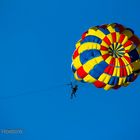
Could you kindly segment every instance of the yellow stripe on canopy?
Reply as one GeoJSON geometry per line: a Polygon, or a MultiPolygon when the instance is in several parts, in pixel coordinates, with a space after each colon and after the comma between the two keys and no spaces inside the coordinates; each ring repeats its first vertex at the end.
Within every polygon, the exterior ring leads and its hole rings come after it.
{"type": "Polygon", "coordinates": [[[120,33],[116,32],[116,42],[119,42],[120,37],[120,33]]]}
{"type": "Polygon", "coordinates": [[[82,63],[80,61],[80,56],[77,56],[73,61],[72,65],[77,69],[81,67],[82,65],[82,63]]]}
{"type": "Polygon", "coordinates": [[[101,55],[109,54],[108,53],[108,51],[101,50],[100,53],[101,51],[101,55]]]}
{"type": "Polygon", "coordinates": [[[82,44],[80,43],[81,41],[81,39],[75,44],[76,49],[82,44]]]}
{"type": "Polygon", "coordinates": [[[132,63],[134,69],[133,70],[135,71],[140,70],[140,60],[136,60],[136,61],[132,63]]]}
{"type": "Polygon", "coordinates": [[[101,39],[102,39],[106,36],[105,35],[101,30],[97,30],[95,35],[101,39]]]}
{"type": "Polygon", "coordinates": [[[107,47],[105,48],[109,48],[108,44],[103,41],[102,40],[101,45],[107,47]]]}
{"type": "Polygon", "coordinates": [[[97,63],[96,59],[94,58],[86,62],[83,66],[84,69],[88,74],[90,70],[94,68],[94,67],[97,63]]]}
{"type": "Polygon", "coordinates": [[[97,63],[99,63],[104,60],[102,56],[98,56],[100,57],[96,57],[95,59],[97,63]]]}
{"type": "Polygon", "coordinates": [[[128,39],[132,37],[133,35],[133,34],[129,29],[128,31],[127,29],[123,31],[123,35],[124,33],[128,38],[128,39]]]}
{"type": "Polygon", "coordinates": [[[120,68],[114,67],[114,70],[112,76],[115,76],[120,77],[120,68]]]}
{"type": "Polygon", "coordinates": [[[102,81],[106,84],[108,84],[109,81],[111,77],[112,76],[105,73],[103,73],[99,78],[99,79],[97,80],[102,81]]]}
{"type": "Polygon", "coordinates": [[[107,36],[111,43],[112,45],[113,43],[113,41],[112,36],[113,35],[109,34],[107,36]]]}
{"type": "Polygon", "coordinates": [[[111,27],[113,26],[109,25],[107,28],[111,34],[112,33],[115,32],[115,29],[111,27]]]}
{"type": "Polygon", "coordinates": [[[83,80],[77,76],[77,70],[74,74],[74,78],[79,81],[83,80]]]}
{"type": "Polygon", "coordinates": [[[85,51],[93,48],[94,44],[95,43],[89,42],[82,44],[81,45],[78,49],[78,53],[80,54],[85,51]]]}
{"type": "Polygon", "coordinates": [[[95,35],[96,33],[97,28],[90,28],[88,31],[87,35],[95,35]]]}
{"type": "Polygon", "coordinates": [[[110,62],[112,58],[112,56],[110,56],[105,60],[106,62],[106,63],[110,64],[110,62]]]}
{"type": "Polygon", "coordinates": [[[125,83],[126,79],[126,77],[119,77],[119,80],[118,85],[121,85],[125,83]]]}
{"type": "Polygon", "coordinates": [[[128,41],[128,37],[126,35],[121,44],[123,45],[128,41]]]}
{"type": "Polygon", "coordinates": [[[107,90],[111,89],[113,86],[108,84],[106,85],[105,85],[104,89],[107,90]]]}
{"type": "Polygon", "coordinates": [[[86,82],[92,83],[96,81],[97,80],[88,74],[87,76],[82,79],[86,82]]]}

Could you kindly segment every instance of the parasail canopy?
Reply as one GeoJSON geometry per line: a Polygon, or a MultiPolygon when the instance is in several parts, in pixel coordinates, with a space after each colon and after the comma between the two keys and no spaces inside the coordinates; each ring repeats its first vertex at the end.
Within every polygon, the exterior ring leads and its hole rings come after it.
{"type": "Polygon", "coordinates": [[[112,23],[114,24],[106,24],[99,26],[97,26],[90,28],[85,32],[83,34],[81,38],[76,44],[76,48],[73,54],[72,59],[72,70],[74,74],[75,79],[82,82],[91,83],[95,85],[95,86],[99,88],[103,88],[106,90],[108,90],[112,88],[117,89],[122,86],[126,86],[128,85],[136,79],[140,71],[140,42],[139,38],[135,35],[133,30],[129,28],[127,28],[122,25],[117,23],[112,23]]]}

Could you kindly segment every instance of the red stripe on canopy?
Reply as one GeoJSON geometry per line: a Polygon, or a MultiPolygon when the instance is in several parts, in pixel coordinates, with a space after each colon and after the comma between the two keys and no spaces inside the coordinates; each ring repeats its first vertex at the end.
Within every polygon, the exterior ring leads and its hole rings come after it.
{"type": "Polygon", "coordinates": [[[105,86],[106,84],[97,80],[98,81],[96,81],[93,83],[96,87],[101,88],[105,86]]]}
{"type": "Polygon", "coordinates": [[[82,66],[77,70],[77,75],[81,78],[85,78],[83,77],[87,76],[88,73],[86,73],[82,66]]]}

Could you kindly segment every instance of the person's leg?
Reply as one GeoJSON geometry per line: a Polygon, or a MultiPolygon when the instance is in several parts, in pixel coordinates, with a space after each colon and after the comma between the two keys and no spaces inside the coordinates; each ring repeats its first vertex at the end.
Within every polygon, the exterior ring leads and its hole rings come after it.
{"type": "Polygon", "coordinates": [[[74,92],[74,97],[76,97],[76,92],[74,92]]]}
{"type": "Polygon", "coordinates": [[[73,99],[73,95],[72,93],[70,98],[73,99]]]}
{"type": "Polygon", "coordinates": [[[74,92],[72,91],[71,95],[71,99],[73,99],[73,96],[74,92]]]}

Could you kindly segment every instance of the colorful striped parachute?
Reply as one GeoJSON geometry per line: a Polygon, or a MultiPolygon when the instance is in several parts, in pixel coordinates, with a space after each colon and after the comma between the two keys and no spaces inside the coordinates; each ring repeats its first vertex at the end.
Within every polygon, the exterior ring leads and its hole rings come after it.
{"type": "Polygon", "coordinates": [[[107,24],[99,26],[96,26],[89,29],[84,33],[83,33],[82,37],[76,44],[76,48],[73,54],[72,61],[72,70],[74,74],[75,79],[79,81],[84,82],[93,83],[96,87],[101,88],[105,88],[103,89],[108,90],[112,88],[116,89],[122,86],[127,86],[129,83],[134,81],[137,77],[140,71],[140,41],[132,29],[124,27],[123,25],[116,23],[112,23],[114,24],[107,24]]]}

